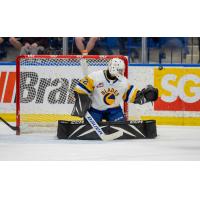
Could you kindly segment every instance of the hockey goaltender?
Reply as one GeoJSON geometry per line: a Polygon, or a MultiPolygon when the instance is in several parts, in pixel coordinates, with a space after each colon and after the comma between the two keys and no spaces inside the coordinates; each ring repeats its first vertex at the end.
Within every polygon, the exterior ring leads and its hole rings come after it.
{"type": "Polygon", "coordinates": [[[105,140],[124,139],[147,138],[153,138],[157,137],[155,120],[137,121],[127,121],[120,105],[122,101],[141,105],[150,102],[156,101],[158,97],[158,89],[153,87],[151,84],[139,91],[134,85],[130,85],[127,79],[124,75],[125,65],[123,60],[119,58],[114,58],[109,61],[107,69],[94,72],[87,75],[86,68],[87,70],[87,64],[86,60],[81,61],[82,68],[86,74],[84,78],[79,81],[74,90],[75,96],[75,104],[71,115],[75,116],[84,117],[85,120],[81,122],[61,121],[58,122],[58,130],[57,135],[59,139],[75,139],[98,140],[98,139],[105,140]],[[106,123],[101,121],[106,120],[106,123]]]}

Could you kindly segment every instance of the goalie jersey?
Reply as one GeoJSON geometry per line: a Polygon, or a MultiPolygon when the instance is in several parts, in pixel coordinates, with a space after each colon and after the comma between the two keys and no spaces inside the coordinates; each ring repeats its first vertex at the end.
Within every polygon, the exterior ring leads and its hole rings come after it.
{"type": "Polygon", "coordinates": [[[129,84],[127,79],[124,76],[122,79],[118,80],[118,79],[114,80],[114,81],[107,78],[107,75],[105,70],[101,70],[99,71],[93,72],[79,81],[77,85],[74,90],[78,93],[83,94],[88,94],[90,97],[92,101],[92,105],[91,106],[96,109],[101,111],[105,110],[109,108],[119,107],[122,100],[126,102],[130,102],[133,103],[135,99],[137,91],[138,91],[134,86],[129,84]]]}

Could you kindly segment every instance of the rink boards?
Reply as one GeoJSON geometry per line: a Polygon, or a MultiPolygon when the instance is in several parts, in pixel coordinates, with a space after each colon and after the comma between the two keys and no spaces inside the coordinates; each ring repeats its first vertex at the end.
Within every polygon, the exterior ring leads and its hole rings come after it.
{"type": "MultiPolygon", "coordinates": [[[[164,66],[164,68],[154,65],[149,65],[145,66],[139,65],[131,65],[129,68],[129,82],[133,84],[140,89],[144,87],[148,84],[152,84],[159,89],[159,99],[155,102],[153,106],[150,103],[142,106],[130,104],[129,107],[129,119],[132,120],[140,118],[144,120],[151,119],[156,119],[157,124],[176,125],[200,125],[200,70],[199,66],[189,65],[172,65],[164,66]]],[[[15,63],[5,63],[4,66],[1,62],[0,69],[0,115],[10,121],[14,121],[15,119],[15,63]]],[[[65,110],[61,113],[52,115],[49,119],[55,120],[64,120],[65,113],[70,113],[72,104],[65,103],[65,110]]],[[[39,117],[35,114],[32,114],[31,119],[36,121],[39,117]]],[[[53,104],[54,108],[59,108],[60,105],[53,104]]],[[[78,70],[75,75],[79,77],[78,70]]]]}

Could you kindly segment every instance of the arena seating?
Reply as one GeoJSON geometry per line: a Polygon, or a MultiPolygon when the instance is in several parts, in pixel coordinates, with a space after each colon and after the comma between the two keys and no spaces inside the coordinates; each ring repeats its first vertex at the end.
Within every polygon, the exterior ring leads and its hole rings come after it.
{"type": "MultiPolygon", "coordinates": [[[[148,63],[192,63],[196,64],[199,63],[199,38],[175,37],[147,37],[147,57],[148,63]]],[[[141,63],[142,43],[142,37],[101,37],[97,42],[95,46],[98,49],[97,54],[103,55],[106,53],[107,55],[118,54],[128,56],[131,63],[141,63]]],[[[13,46],[9,42],[5,42],[0,45],[0,61],[14,61],[17,55],[19,55],[19,51],[13,48],[13,46]]],[[[49,46],[44,53],[48,54],[57,55],[62,54],[62,37],[49,37],[49,46]]],[[[74,41],[74,37],[68,37],[68,54],[74,54],[74,49],[75,45],[74,41]]]]}

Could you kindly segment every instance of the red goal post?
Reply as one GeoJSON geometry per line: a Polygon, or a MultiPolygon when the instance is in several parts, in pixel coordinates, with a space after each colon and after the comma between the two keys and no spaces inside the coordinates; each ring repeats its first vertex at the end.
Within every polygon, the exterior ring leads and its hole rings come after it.
{"type": "MultiPolygon", "coordinates": [[[[76,55],[23,55],[16,58],[16,126],[21,128],[23,124],[27,124],[34,129],[40,126],[45,127],[53,124],[56,125],[57,121],[61,119],[66,120],[77,120],[70,116],[74,101],[73,89],[79,79],[83,77],[80,62],[81,59],[86,59],[89,67],[89,72],[101,69],[105,69],[110,59],[115,58],[119,58],[123,60],[125,64],[125,75],[128,79],[128,61],[125,56],[117,55],[90,55],[86,56],[76,55]]],[[[124,112],[127,117],[128,115],[128,107],[126,103],[124,103],[124,112]]],[[[26,128],[30,133],[33,129],[29,128],[26,128]]],[[[20,135],[20,132],[16,133],[20,135]]]]}

